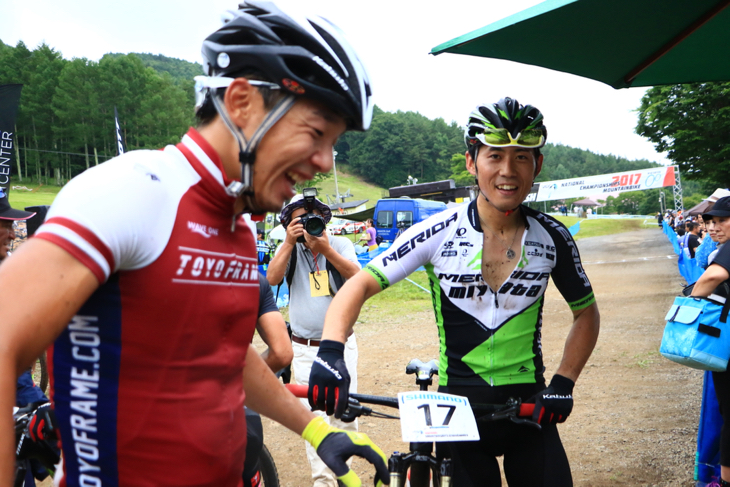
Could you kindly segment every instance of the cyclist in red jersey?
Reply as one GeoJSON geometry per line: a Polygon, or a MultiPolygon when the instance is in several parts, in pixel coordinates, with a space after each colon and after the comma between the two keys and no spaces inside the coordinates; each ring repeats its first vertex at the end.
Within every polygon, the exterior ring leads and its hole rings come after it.
{"type": "MultiPolygon", "coordinates": [[[[344,461],[355,453],[375,464],[379,481],[389,482],[384,454],[364,435],[340,432],[327,426],[285,390],[250,344],[258,310],[258,278],[254,236],[239,214],[277,211],[294,193],[294,184],[331,169],[333,144],[346,129],[366,130],[372,113],[368,75],[338,29],[322,18],[288,15],[269,2],[249,1],[230,14],[224,26],[204,40],[203,49],[205,76],[196,78],[196,112],[200,123],[177,144],[160,151],[132,151],[83,173],[61,190],[37,235],[0,267],[0,348],[0,410],[11,411],[15,379],[48,345],[54,403],[64,454],[61,486],[240,486],[246,439],[245,405],[279,422],[311,442],[328,465],[346,485],[361,485],[344,461]]],[[[0,485],[9,486],[14,464],[11,421],[0,424],[0,485]]]]}

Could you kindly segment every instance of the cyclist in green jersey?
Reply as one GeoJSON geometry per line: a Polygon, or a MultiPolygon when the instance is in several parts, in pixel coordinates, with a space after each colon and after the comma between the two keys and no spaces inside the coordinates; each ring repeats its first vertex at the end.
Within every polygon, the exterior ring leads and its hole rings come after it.
{"type": "Polygon", "coordinates": [[[542,430],[508,422],[479,424],[479,445],[469,442],[439,443],[439,454],[453,458],[455,485],[502,485],[497,456],[504,456],[504,471],[510,486],[572,486],[570,467],[555,424],[565,421],[573,407],[572,389],[595,345],[599,330],[599,315],[592,289],[581,263],[579,252],[568,230],[556,219],[522,205],[543,165],[543,156],[539,153],[548,136],[541,112],[534,107],[506,98],[496,103],[479,106],[471,113],[466,130],[466,167],[474,176],[480,193],[475,201],[438,214],[408,229],[385,251],[346,284],[333,301],[327,314],[319,355],[311,372],[309,396],[311,406],[341,415],[347,400],[348,374],[342,358],[342,345],[365,300],[400,280],[423,264],[429,277],[440,340],[439,391],[468,397],[472,403],[499,403],[512,396],[536,404],[533,419],[542,425],[542,430]],[[550,276],[572,310],[574,319],[559,366],[546,388],[542,355],[541,332],[544,295],[550,276]]]}

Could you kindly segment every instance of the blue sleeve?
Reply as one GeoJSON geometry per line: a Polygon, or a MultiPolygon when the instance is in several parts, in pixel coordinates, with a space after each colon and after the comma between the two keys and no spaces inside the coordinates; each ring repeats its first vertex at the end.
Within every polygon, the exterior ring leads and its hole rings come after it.
{"type": "Polygon", "coordinates": [[[25,371],[19,378],[16,385],[16,407],[22,407],[33,402],[44,401],[48,401],[47,397],[44,394],[39,387],[34,384],[30,371],[25,371]]]}
{"type": "Polygon", "coordinates": [[[695,258],[697,266],[704,268],[708,268],[708,258],[711,252],[717,248],[717,244],[707,235],[695,252],[695,258]]]}

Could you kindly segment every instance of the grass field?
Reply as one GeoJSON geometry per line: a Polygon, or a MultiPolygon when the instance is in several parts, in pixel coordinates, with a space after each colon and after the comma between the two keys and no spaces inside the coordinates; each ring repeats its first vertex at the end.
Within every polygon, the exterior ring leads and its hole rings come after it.
{"type": "MultiPolygon", "coordinates": [[[[378,199],[381,199],[385,190],[381,188],[363,181],[338,169],[337,176],[338,187],[340,194],[345,194],[349,188],[352,197],[347,200],[352,201],[365,199],[369,200],[366,205],[369,208],[374,206],[378,199]]],[[[324,181],[317,183],[317,187],[320,188],[319,197],[322,201],[326,202],[325,194],[329,194],[332,198],[336,193],[334,175],[331,173],[324,181]]]]}
{"type": "MultiPolygon", "coordinates": [[[[10,203],[13,208],[22,209],[29,206],[50,205],[53,201],[61,188],[56,186],[12,182],[9,196],[10,203]],[[13,190],[12,186],[24,186],[32,191],[18,190],[13,190]]],[[[654,219],[648,225],[644,225],[642,219],[599,219],[593,220],[581,219],[580,231],[575,237],[576,241],[585,238],[613,234],[655,227],[654,219]]],[[[338,172],[338,184],[341,194],[350,189],[354,200],[368,199],[367,207],[372,207],[382,197],[383,189],[360,180],[356,177],[342,172],[338,172]]],[[[334,175],[330,174],[328,178],[318,184],[321,199],[326,200],[324,194],[335,195],[334,175]]],[[[577,222],[579,218],[570,216],[566,217],[560,216],[555,217],[569,228],[577,222]]],[[[355,242],[359,239],[360,235],[346,235],[349,239],[355,242]]]]}
{"type": "Polygon", "coordinates": [[[61,188],[57,186],[50,186],[26,183],[11,182],[9,194],[9,201],[11,206],[16,209],[23,209],[29,206],[51,205],[61,188]],[[24,186],[32,191],[12,189],[13,186],[24,186]]]}
{"type": "MultiPolygon", "coordinates": [[[[366,322],[371,319],[381,319],[385,316],[389,318],[400,317],[412,312],[426,310],[430,308],[432,300],[430,293],[418,287],[411,282],[404,280],[388,288],[386,292],[380,292],[367,301],[363,307],[363,312],[359,315],[358,322],[366,322]]],[[[425,271],[416,271],[407,277],[421,287],[429,288],[428,278],[425,271]]]]}
{"type": "Polygon", "coordinates": [[[567,216],[568,217],[560,216],[553,216],[562,223],[568,228],[569,228],[579,221],[581,219],[577,217],[567,216]]]}
{"type": "MultiPolygon", "coordinates": [[[[631,219],[597,219],[595,220],[581,219],[580,230],[574,237],[575,241],[584,238],[593,237],[613,234],[651,228],[656,228],[656,224],[653,219],[650,225],[644,225],[642,219],[637,218],[631,219]]],[[[579,220],[577,217],[555,217],[569,228],[579,220]]]]}
{"type": "MultiPolygon", "coordinates": [[[[358,319],[359,323],[377,320],[392,320],[412,312],[430,309],[431,305],[431,295],[408,281],[402,281],[387,289],[387,292],[380,293],[374,296],[366,302],[358,319]]],[[[655,228],[656,223],[652,220],[650,225],[643,225],[643,219],[601,219],[593,220],[581,219],[581,227],[575,239],[585,238],[620,233],[642,229],[655,228]]],[[[428,279],[425,271],[418,271],[407,277],[424,288],[429,288],[428,279]]],[[[568,227],[573,225],[580,219],[576,217],[556,217],[568,227]]],[[[354,239],[355,236],[347,235],[354,239]]]]}

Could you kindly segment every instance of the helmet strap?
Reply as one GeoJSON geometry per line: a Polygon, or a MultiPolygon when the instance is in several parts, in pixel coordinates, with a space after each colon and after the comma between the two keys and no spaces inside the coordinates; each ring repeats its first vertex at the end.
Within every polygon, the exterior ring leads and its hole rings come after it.
{"type": "Polygon", "coordinates": [[[239,148],[239,161],[241,165],[241,180],[231,182],[225,190],[228,195],[236,197],[243,196],[246,211],[254,213],[264,212],[255,201],[253,181],[254,165],[256,157],[256,150],[260,142],[273,125],[281,119],[292,107],[297,99],[292,95],[288,95],[283,98],[268,112],[248,142],[240,127],[233,123],[222,102],[218,96],[212,95],[212,101],[217,111],[224,123],[237,141],[239,148]]]}

